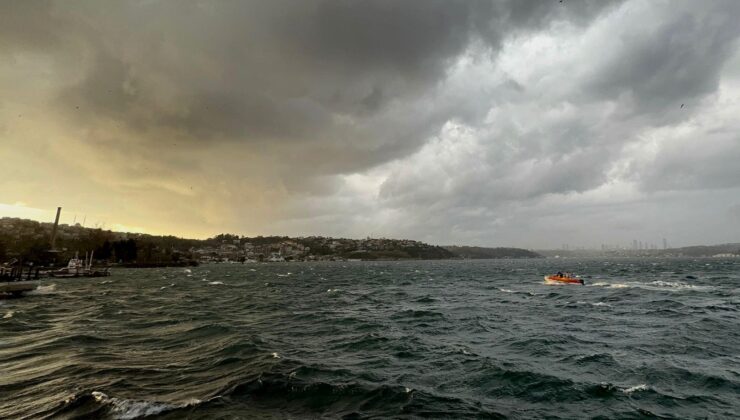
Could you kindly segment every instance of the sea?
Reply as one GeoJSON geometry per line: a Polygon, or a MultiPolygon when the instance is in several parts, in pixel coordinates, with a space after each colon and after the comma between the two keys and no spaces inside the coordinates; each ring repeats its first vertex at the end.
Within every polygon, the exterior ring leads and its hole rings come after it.
{"type": "Polygon", "coordinates": [[[28,296],[0,301],[0,419],[85,418],[122,419],[154,418],[173,419],[411,419],[415,418],[608,419],[657,418],[702,419],[737,419],[740,411],[740,259],[564,259],[216,264],[190,268],[117,269],[107,278],[48,280],[28,296]],[[543,285],[543,275],[559,271],[577,272],[585,279],[586,285],[543,285]]]}

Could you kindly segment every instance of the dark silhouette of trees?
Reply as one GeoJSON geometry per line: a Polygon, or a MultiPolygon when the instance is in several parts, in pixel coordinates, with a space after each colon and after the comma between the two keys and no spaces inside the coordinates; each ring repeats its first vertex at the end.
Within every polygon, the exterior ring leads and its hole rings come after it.
{"type": "Polygon", "coordinates": [[[109,240],[105,240],[102,244],[96,247],[94,251],[94,258],[101,260],[110,260],[113,255],[113,246],[109,240]]]}
{"type": "Polygon", "coordinates": [[[124,263],[136,261],[138,254],[138,252],[136,240],[132,239],[124,240],[117,241],[112,244],[113,253],[117,262],[122,262],[124,263]]]}

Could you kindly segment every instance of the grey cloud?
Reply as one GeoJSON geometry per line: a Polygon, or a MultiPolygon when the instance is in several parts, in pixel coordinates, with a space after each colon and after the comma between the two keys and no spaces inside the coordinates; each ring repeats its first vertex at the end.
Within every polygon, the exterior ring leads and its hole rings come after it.
{"type": "MultiPolygon", "coordinates": [[[[506,222],[532,232],[548,221],[574,230],[578,223],[565,223],[566,210],[538,208],[550,196],[574,197],[613,182],[615,164],[629,167],[618,181],[633,182],[643,194],[738,187],[736,131],[725,124],[693,131],[701,140],[693,157],[685,141],[663,144],[654,159],[626,152],[630,145],[643,145],[646,130],[681,124],[702,116],[703,102],[718,92],[728,58],[737,52],[739,3],[731,1],[670,3],[565,1],[277,1],[217,2],[138,1],[134,2],[4,2],[0,4],[0,58],[31,52],[51,57],[55,84],[53,108],[103,156],[112,151],[119,161],[159,161],[158,173],[175,175],[188,169],[206,172],[224,184],[224,197],[238,196],[247,180],[291,196],[276,225],[298,230],[314,221],[328,232],[351,231],[356,224],[382,227],[405,222],[392,216],[382,223],[373,218],[380,212],[423,221],[398,227],[400,234],[439,242],[435,238],[473,238],[481,244],[491,232],[503,232],[506,222]],[[508,41],[536,39],[543,33],[560,55],[560,39],[573,43],[562,54],[576,59],[544,67],[549,74],[532,76],[530,85],[519,78],[541,59],[536,55],[504,75],[496,58],[508,41]],[[356,199],[336,175],[370,171],[374,168],[386,174],[375,203],[358,211],[356,199]],[[452,123],[464,126],[475,140],[449,139],[427,156],[418,157],[444,135],[442,128],[452,123]],[[462,57],[491,63],[491,67],[458,76],[454,72],[462,57]],[[615,20],[614,34],[592,34],[615,20]],[[645,15],[623,17],[632,8],[647,11],[645,15]],[[580,44],[577,37],[594,37],[591,43],[580,44]]],[[[610,212],[600,209],[580,210],[592,224],[610,212]]],[[[632,217],[613,217],[629,226],[632,217]]]]}
{"type": "Polygon", "coordinates": [[[676,145],[668,145],[655,160],[639,168],[641,186],[647,191],[685,190],[724,189],[740,186],[740,169],[738,163],[740,159],[740,136],[735,133],[727,136],[719,136],[707,134],[678,141],[676,145]]]}
{"type": "Polygon", "coordinates": [[[665,9],[660,21],[635,22],[634,31],[614,35],[617,41],[607,44],[605,48],[615,48],[616,54],[606,50],[606,59],[596,65],[593,71],[593,77],[587,84],[588,93],[603,98],[610,97],[615,98],[622,94],[628,94],[635,100],[634,114],[672,112],[660,119],[658,123],[676,121],[676,111],[682,103],[692,103],[717,89],[721,69],[723,64],[734,50],[740,29],[736,21],[740,11],[740,3],[732,1],[718,1],[703,3],[682,1],[675,2],[665,9]]]}
{"type": "MultiPolygon", "coordinates": [[[[429,118],[417,122],[376,115],[391,106],[412,107],[444,75],[449,62],[465,50],[473,39],[483,40],[494,52],[509,31],[533,29],[553,19],[576,19],[594,15],[605,7],[579,7],[575,3],[566,8],[554,2],[416,1],[381,1],[364,2],[350,1],[185,3],[181,2],[142,2],[107,4],[81,1],[76,3],[30,2],[29,13],[15,13],[16,20],[40,27],[53,36],[36,39],[28,45],[55,44],[56,56],[68,52],[84,58],[79,64],[89,63],[84,80],[69,83],[60,95],[59,106],[80,124],[93,124],[101,117],[123,122],[140,138],[158,134],[158,129],[169,128],[196,142],[213,141],[312,143],[328,139],[327,149],[359,156],[357,170],[415,151],[442,122],[458,116],[448,108],[424,114],[429,118]],[[351,122],[337,122],[337,117],[346,116],[351,122]]],[[[33,33],[13,33],[30,41],[33,33]]],[[[346,165],[338,165],[334,170],[345,170],[346,165]]]]}

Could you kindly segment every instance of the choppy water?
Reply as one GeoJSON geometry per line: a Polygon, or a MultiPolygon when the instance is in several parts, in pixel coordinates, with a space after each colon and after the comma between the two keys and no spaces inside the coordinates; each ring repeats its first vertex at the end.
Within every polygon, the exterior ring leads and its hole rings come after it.
{"type": "Polygon", "coordinates": [[[118,270],[108,279],[57,280],[26,298],[0,301],[0,418],[95,417],[130,419],[148,415],[169,418],[483,418],[736,418],[740,412],[740,260],[551,260],[398,262],[302,263],[204,266],[191,269],[118,270]],[[542,275],[561,269],[585,274],[588,286],[543,286],[542,275]]]}

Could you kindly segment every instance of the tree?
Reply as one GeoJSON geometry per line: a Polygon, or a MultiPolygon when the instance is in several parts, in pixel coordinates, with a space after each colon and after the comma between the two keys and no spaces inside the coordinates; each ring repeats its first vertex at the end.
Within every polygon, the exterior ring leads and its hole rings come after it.
{"type": "Polygon", "coordinates": [[[112,244],[113,252],[115,256],[116,261],[127,263],[126,262],[136,261],[138,255],[137,244],[134,239],[129,239],[127,240],[123,240],[117,241],[112,244]]]}
{"type": "Polygon", "coordinates": [[[109,240],[105,240],[102,245],[98,246],[94,251],[94,255],[97,259],[102,260],[109,260],[113,253],[113,248],[109,240]]]}

